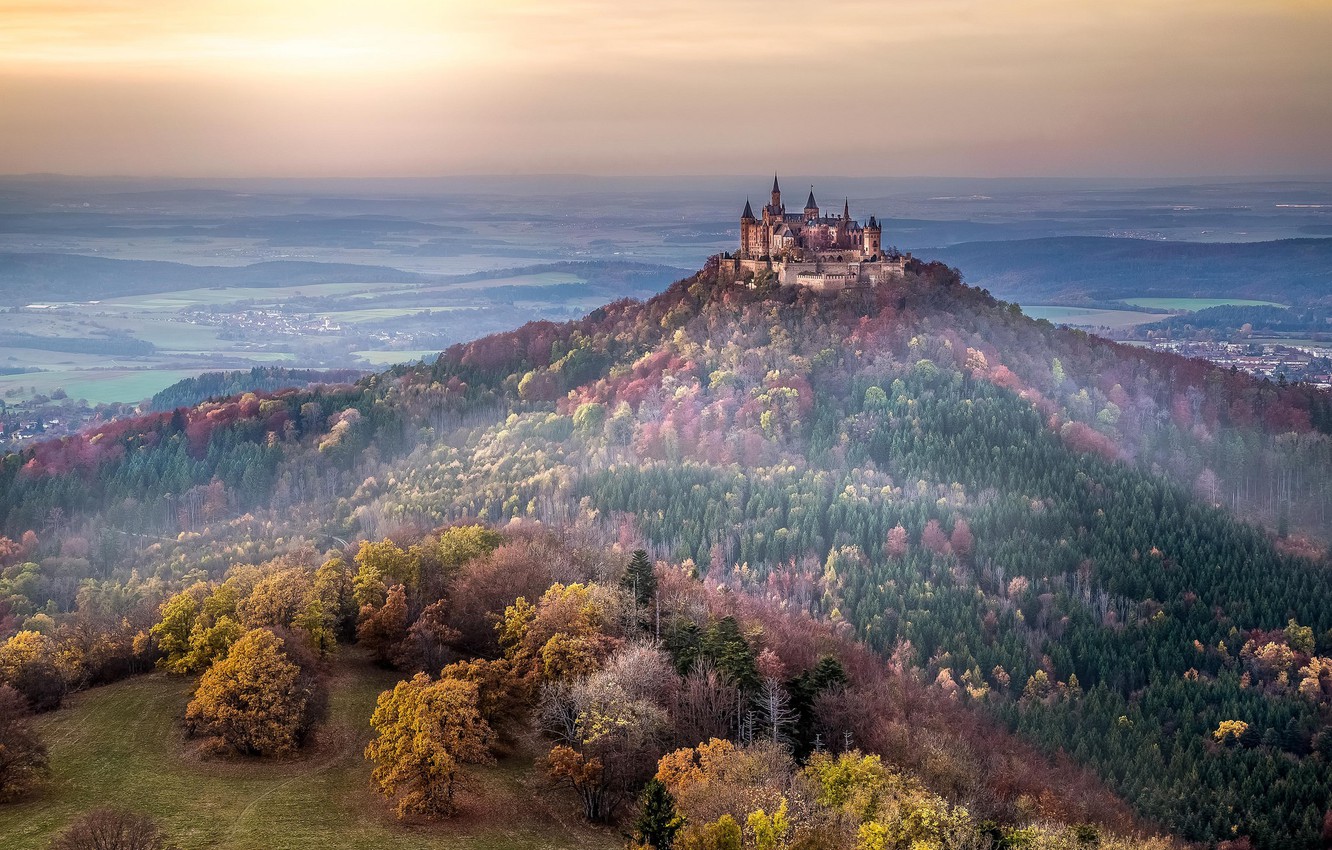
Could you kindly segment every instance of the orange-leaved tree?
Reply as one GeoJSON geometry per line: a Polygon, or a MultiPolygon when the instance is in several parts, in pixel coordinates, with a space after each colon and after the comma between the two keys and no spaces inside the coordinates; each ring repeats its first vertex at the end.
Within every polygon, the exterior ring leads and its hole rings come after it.
{"type": "Polygon", "coordinates": [[[454,794],[461,778],[461,765],[490,762],[489,746],[494,734],[477,709],[477,684],[452,678],[434,680],[423,672],[381,694],[370,724],[378,735],[365,749],[365,757],[376,764],[371,776],[374,786],[386,797],[397,800],[396,810],[400,817],[414,814],[441,818],[454,812],[454,794]]]}
{"type": "Polygon", "coordinates": [[[229,654],[204,673],[186,712],[186,726],[192,733],[211,736],[217,748],[250,755],[284,754],[296,749],[309,725],[307,708],[312,694],[302,681],[301,668],[284,654],[284,642],[269,629],[256,629],[246,633],[233,644],[229,654]]]}

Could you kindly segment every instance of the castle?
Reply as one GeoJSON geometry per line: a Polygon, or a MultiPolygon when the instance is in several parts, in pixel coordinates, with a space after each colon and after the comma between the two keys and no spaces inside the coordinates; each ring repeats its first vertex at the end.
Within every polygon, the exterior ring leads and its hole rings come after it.
{"type": "Polygon", "coordinates": [[[803,211],[789,214],[782,202],[778,178],[774,176],[770,203],[762,208],[761,218],[755,216],[748,199],[740,219],[740,246],[737,253],[720,258],[723,273],[735,280],[753,280],[763,274],[772,274],[782,285],[799,285],[825,290],[836,290],[858,286],[873,286],[904,273],[907,257],[882,248],[882,227],[873,215],[863,227],[849,216],[849,200],[845,201],[842,215],[822,215],[815,199],[812,185],[803,211]]]}

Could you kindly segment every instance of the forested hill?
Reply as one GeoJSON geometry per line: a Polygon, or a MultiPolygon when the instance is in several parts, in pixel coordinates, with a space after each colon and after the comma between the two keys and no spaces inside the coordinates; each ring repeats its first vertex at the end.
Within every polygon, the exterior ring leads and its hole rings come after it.
{"type": "MultiPolygon", "coordinates": [[[[637,542],[730,588],[812,616],[862,641],[951,700],[989,714],[1049,753],[1066,753],[1094,770],[1145,818],[1200,842],[1249,840],[1258,848],[1318,848],[1332,797],[1325,778],[1332,767],[1332,575],[1323,548],[1332,493],[1332,407],[1325,392],[1261,382],[1198,362],[1136,350],[1029,319],[942,266],[915,264],[901,283],[834,297],[803,290],[720,285],[710,267],[645,303],[618,301],[569,324],[537,323],[450,349],[434,364],[398,368],[345,388],[255,393],[122,423],[6,458],[0,472],[0,520],[15,543],[0,588],[11,629],[40,610],[55,618],[85,605],[87,581],[143,593],[337,539],[409,535],[466,517],[497,524],[521,516],[637,542]]],[[[965,787],[987,757],[979,741],[972,762],[953,761],[929,775],[931,783],[965,787]]]]}

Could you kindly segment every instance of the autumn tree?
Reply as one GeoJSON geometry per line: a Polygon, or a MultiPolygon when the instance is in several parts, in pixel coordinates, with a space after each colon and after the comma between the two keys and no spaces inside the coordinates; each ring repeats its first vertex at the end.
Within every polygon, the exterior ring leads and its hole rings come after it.
{"type": "Polygon", "coordinates": [[[433,818],[446,816],[454,812],[454,795],[462,777],[461,768],[464,764],[486,763],[492,760],[488,748],[494,735],[478,711],[476,684],[452,678],[434,679],[420,672],[412,680],[399,682],[392,691],[382,692],[370,723],[377,736],[365,749],[365,757],[375,763],[371,780],[382,795],[395,800],[399,818],[415,814],[433,818]]]}
{"type": "Polygon", "coordinates": [[[726,814],[711,822],[688,826],[680,836],[678,845],[681,850],[740,850],[743,846],[743,835],[740,825],[733,816],[726,814]]]}
{"type": "Polygon", "coordinates": [[[557,583],[549,587],[535,606],[521,597],[505,609],[504,614],[496,626],[499,642],[518,677],[529,675],[543,681],[571,680],[590,673],[621,643],[616,631],[613,614],[619,608],[621,601],[618,591],[598,585],[577,583],[566,585],[557,583]]]}
{"type": "Polygon", "coordinates": [[[889,531],[884,544],[885,554],[890,557],[900,558],[906,555],[909,550],[908,533],[900,523],[889,531]]]}
{"type": "Polygon", "coordinates": [[[672,796],[681,815],[691,824],[704,824],[726,815],[743,822],[756,806],[775,813],[789,794],[795,763],[786,747],[763,741],[741,747],[728,740],[715,738],[692,747],[685,747],[666,754],[658,762],[655,778],[663,783],[672,796]]]}
{"type": "MultiPolygon", "coordinates": [[[[376,579],[388,584],[415,587],[419,579],[420,564],[418,558],[389,540],[375,542],[366,540],[362,543],[354,559],[358,567],[356,579],[359,594],[361,586],[372,584],[376,579]]],[[[374,600],[362,598],[361,605],[376,604],[374,600]]]]}
{"type": "Polygon", "coordinates": [[[192,734],[210,736],[216,748],[248,755],[272,755],[289,753],[298,747],[310,724],[308,708],[312,694],[301,685],[301,668],[284,654],[284,642],[268,629],[254,629],[238,639],[225,659],[217,662],[203,676],[186,712],[186,725],[192,734]]]}
{"type": "Polygon", "coordinates": [[[458,656],[452,647],[462,635],[448,624],[447,604],[441,600],[427,606],[409,628],[394,657],[394,662],[398,667],[420,671],[437,671],[458,656]]]}
{"type": "Polygon", "coordinates": [[[601,670],[577,680],[549,682],[544,686],[538,716],[544,730],[558,742],[547,757],[550,776],[578,793],[587,819],[600,822],[609,819],[637,786],[651,776],[662,742],[669,734],[669,717],[664,706],[672,700],[676,676],[666,655],[653,647],[635,644],[620,651],[601,670]]]}
{"type": "Polygon", "coordinates": [[[61,665],[56,642],[46,634],[27,628],[15,634],[0,646],[0,684],[8,684],[26,698],[28,706],[35,711],[48,711],[59,707],[67,689],[66,675],[61,665]]]}
{"type": "Polygon", "coordinates": [[[151,818],[142,814],[114,808],[100,808],[81,816],[52,842],[50,850],[172,850],[174,846],[151,818]]]}
{"type": "Polygon", "coordinates": [[[238,620],[249,629],[268,627],[288,627],[303,608],[305,598],[310,588],[310,576],[305,568],[292,567],[274,572],[261,579],[237,606],[236,611],[238,620]]]}
{"type": "Polygon", "coordinates": [[[399,647],[407,636],[409,618],[404,585],[398,584],[390,588],[383,604],[377,608],[370,606],[363,607],[357,633],[358,642],[370,650],[379,664],[390,665],[398,653],[399,647]]]}
{"type": "Polygon", "coordinates": [[[32,789],[44,779],[48,771],[48,754],[45,746],[31,726],[28,718],[29,708],[26,700],[16,689],[0,683],[0,802],[11,800],[32,789]]]}

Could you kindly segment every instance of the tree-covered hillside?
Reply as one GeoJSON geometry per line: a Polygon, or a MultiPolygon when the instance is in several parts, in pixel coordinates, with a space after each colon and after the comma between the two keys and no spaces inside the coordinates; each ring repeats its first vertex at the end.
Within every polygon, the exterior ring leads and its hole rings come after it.
{"type": "MultiPolygon", "coordinates": [[[[1322,391],[1279,385],[1033,322],[941,266],[916,264],[900,284],[835,296],[800,290],[720,285],[709,268],[645,303],[615,302],[572,324],[539,323],[453,348],[434,364],[399,368],[347,388],[250,394],[107,427],[6,458],[0,470],[0,520],[10,539],[0,579],[0,628],[49,628],[125,588],[162,594],[229,568],[340,540],[409,536],[467,517],[497,524],[518,516],[619,539],[773,607],[806,612],[843,637],[857,637],[937,698],[1000,720],[1034,745],[1091,767],[1144,817],[1194,841],[1316,849],[1325,838],[1332,764],[1332,577],[1323,548],[1332,483],[1332,403],[1322,391]]],[[[975,765],[954,761],[930,781],[962,787],[987,756],[978,742],[975,765]]]]}

